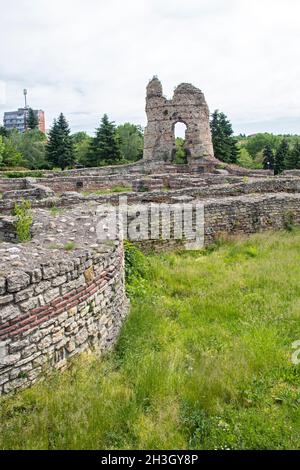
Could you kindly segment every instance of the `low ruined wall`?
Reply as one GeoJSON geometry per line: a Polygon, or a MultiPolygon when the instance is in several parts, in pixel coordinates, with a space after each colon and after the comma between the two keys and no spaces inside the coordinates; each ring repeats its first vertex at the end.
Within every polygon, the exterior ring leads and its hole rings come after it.
{"type": "MultiPolygon", "coordinates": [[[[179,198],[184,197],[199,198],[203,199],[212,198],[220,198],[237,196],[245,194],[264,193],[276,193],[285,192],[296,193],[300,192],[300,178],[288,177],[250,178],[245,179],[229,176],[225,177],[216,175],[215,177],[210,175],[200,180],[197,178],[191,178],[191,183],[186,182],[186,185],[193,185],[177,189],[169,189],[166,187],[157,189],[151,188],[149,192],[139,189],[140,192],[127,192],[121,195],[127,197],[129,203],[143,203],[147,202],[168,203],[172,203],[179,198]]],[[[42,199],[31,199],[32,207],[69,207],[91,201],[101,204],[105,203],[118,204],[120,196],[119,192],[103,195],[92,194],[85,196],[77,192],[70,191],[59,196],[42,199]]],[[[163,178],[158,177],[150,177],[151,184],[156,185],[158,180],[159,185],[170,183],[174,184],[177,178],[163,175],[163,178]]],[[[0,210],[8,212],[14,207],[15,200],[0,199],[0,210]]],[[[181,175],[177,180],[184,186],[181,175]]]]}
{"type": "MultiPolygon", "coordinates": [[[[293,223],[300,226],[300,194],[283,194],[230,197],[223,200],[217,199],[202,201],[192,201],[193,209],[185,215],[185,222],[188,228],[188,233],[183,229],[183,238],[179,239],[173,236],[176,229],[174,224],[178,224],[178,211],[175,217],[171,207],[170,213],[160,213],[157,235],[154,239],[151,234],[150,225],[149,230],[142,228],[143,233],[148,232],[148,239],[137,240],[138,235],[129,228],[126,237],[144,251],[161,251],[177,249],[203,248],[203,246],[208,246],[224,235],[247,235],[272,229],[276,230],[285,228],[287,224],[293,223]],[[203,205],[203,224],[196,220],[196,213],[201,216],[201,210],[198,205],[203,205]],[[169,226],[170,237],[165,237],[163,230],[169,226]],[[203,236],[199,236],[199,232],[203,233],[203,236]]],[[[151,219],[151,208],[149,207],[148,221],[151,219]]]]}
{"type": "Polygon", "coordinates": [[[0,216],[0,242],[11,242],[13,243],[17,242],[18,236],[17,238],[16,225],[16,218],[12,216],[0,216]]]}
{"type": "Polygon", "coordinates": [[[45,186],[34,184],[31,188],[7,191],[3,193],[3,201],[8,200],[19,200],[23,199],[27,200],[32,201],[49,198],[55,196],[54,191],[45,186]]]}
{"type": "Polygon", "coordinates": [[[235,198],[227,198],[223,200],[214,200],[205,202],[205,246],[208,246],[223,234],[246,235],[268,230],[277,230],[285,228],[287,224],[292,223],[296,225],[300,225],[300,194],[283,194],[248,196],[243,196],[235,198]]]}
{"type": "MultiPolygon", "coordinates": [[[[42,265],[36,264],[35,269],[21,269],[13,268],[14,264],[11,260],[12,269],[16,269],[0,279],[0,393],[7,393],[33,383],[49,370],[65,367],[67,359],[89,348],[104,351],[112,345],[116,339],[127,310],[127,303],[124,286],[123,246],[115,242],[105,251],[92,250],[75,252],[64,257],[59,254],[52,261],[42,265]]],[[[14,248],[9,251],[16,254],[18,249],[14,248]]]]}
{"type": "Polygon", "coordinates": [[[285,170],[283,173],[284,176],[289,176],[300,177],[300,169],[294,169],[292,170],[285,170]]]}
{"type": "Polygon", "coordinates": [[[0,175],[0,192],[3,192],[13,190],[22,190],[26,188],[26,183],[25,178],[9,178],[1,177],[0,175]]]}
{"type": "MultiPolygon", "coordinates": [[[[187,169],[187,165],[167,165],[163,162],[154,162],[142,160],[128,164],[107,166],[76,169],[67,170],[61,171],[41,170],[44,176],[49,178],[66,177],[98,176],[116,175],[125,176],[129,174],[148,174],[154,171],[158,171],[162,170],[167,166],[169,172],[171,168],[173,172],[181,171],[181,167],[187,169]]],[[[0,172],[0,178],[5,180],[5,172],[0,172]]],[[[28,169],[25,173],[29,173],[28,169]]]]}
{"type": "Polygon", "coordinates": [[[112,189],[115,187],[120,186],[127,187],[131,190],[133,175],[126,175],[122,176],[118,175],[111,175],[109,176],[79,176],[75,177],[71,176],[60,177],[46,178],[40,178],[39,181],[41,184],[47,186],[57,193],[61,193],[69,191],[88,192],[95,191],[103,189],[112,189]]]}

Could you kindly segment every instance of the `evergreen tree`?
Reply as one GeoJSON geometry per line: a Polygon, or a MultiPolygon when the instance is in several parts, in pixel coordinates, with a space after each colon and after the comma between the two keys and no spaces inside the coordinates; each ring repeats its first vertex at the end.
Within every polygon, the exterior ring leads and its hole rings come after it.
{"type": "Polygon", "coordinates": [[[2,165],[4,152],[5,149],[5,145],[3,141],[3,138],[0,134],[0,166],[2,165]]]}
{"type": "Polygon", "coordinates": [[[293,149],[288,154],[285,160],[285,169],[300,169],[300,141],[297,141],[293,149]]]}
{"type": "Polygon", "coordinates": [[[215,156],[222,161],[229,163],[237,163],[238,158],[239,154],[239,150],[237,146],[237,142],[233,134],[232,126],[225,114],[216,110],[212,115],[210,126],[211,126],[212,138],[215,156]]]}
{"type": "Polygon", "coordinates": [[[5,137],[9,137],[9,132],[4,126],[0,126],[0,136],[5,137]]]}
{"type": "Polygon", "coordinates": [[[288,157],[289,153],[289,147],[288,143],[286,139],[283,139],[276,153],[275,158],[274,172],[276,175],[281,173],[284,171],[285,167],[285,163],[288,157]]]}
{"type": "Polygon", "coordinates": [[[101,121],[100,127],[96,130],[96,134],[91,143],[88,156],[88,166],[97,166],[105,164],[112,164],[116,163],[120,160],[121,156],[119,137],[114,123],[109,121],[108,117],[105,113],[101,121]]]}
{"type": "Polygon", "coordinates": [[[64,170],[65,168],[73,165],[75,161],[75,156],[73,142],[72,138],[70,134],[70,129],[68,123],[65,118],[63,114],[61,113],[58,119],[54,121],[52,128],[50,129],[48,142],[46,148],[46,157],[48,161],[52,167],[58,167],[64,170]]]}
{"type": "Polygon", "coordinates": [[[269,169],[272,170],[274,169],[274,154],[270,144],[267,144],[263,150],[263,168],[267,170],[269,169]]]}
{"type": "Polygon", "coordinates": [[[29,108],[27,124],[27,128],[28,128],[31,130],[37,129],[39,124],[38,117],[35,112],[34,112],[32,108],[29,108]]]}

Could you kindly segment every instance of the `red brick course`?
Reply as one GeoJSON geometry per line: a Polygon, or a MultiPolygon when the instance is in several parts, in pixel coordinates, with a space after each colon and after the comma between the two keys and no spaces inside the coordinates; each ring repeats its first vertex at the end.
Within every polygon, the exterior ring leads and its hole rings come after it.
{"type": "Polygon", "coordinates": [[[98,292],[100,293],[115,274],[116,270],[110,272],[106,271],[95,277],[93,281],[76,289],[74,289],[62,296],[53,300],[49,303],[47,305],[35,308],[18,317],[11,320],[4,325],[0,326],[0,340],[5,340],[9,338],[14,338],[33,328],[35,328],[43,323],[76,306],[98,292]]]}

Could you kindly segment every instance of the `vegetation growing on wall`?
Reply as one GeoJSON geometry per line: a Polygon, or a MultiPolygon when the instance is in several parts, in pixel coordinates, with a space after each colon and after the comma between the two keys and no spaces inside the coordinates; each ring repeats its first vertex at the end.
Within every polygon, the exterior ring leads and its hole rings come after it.
{"type": "Polygon", "coordinates": [[[29,201],[23,200],[20,204],[16,203],[13,210],[13,215],[16,216],[16,231],[19,242],[25,242],[31,240],[31,228],[33,221],[31,210],[31,205],[29,201]]]}

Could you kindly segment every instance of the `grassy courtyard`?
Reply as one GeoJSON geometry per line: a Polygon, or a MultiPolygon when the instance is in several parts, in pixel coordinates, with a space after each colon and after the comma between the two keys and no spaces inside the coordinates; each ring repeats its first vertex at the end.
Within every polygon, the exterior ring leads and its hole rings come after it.
{"type": "Polygon", "coordinates": [[[300,338],[300,231],[294,231],[256,235],[247,240],[223,242],[208,251],[176,254],[152,255],[146,258],[131,250],[127,256],[128,289],[132,300],[131,314],[124,326],[115,351],[102,360],[90,352],[75,360],[66,372],[54,374],[31,389],[0,401],[0,449],[7,449],[234,449],[300,449],[300,366],[292,363],[292,343],[300,338]]]}

